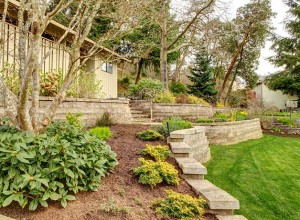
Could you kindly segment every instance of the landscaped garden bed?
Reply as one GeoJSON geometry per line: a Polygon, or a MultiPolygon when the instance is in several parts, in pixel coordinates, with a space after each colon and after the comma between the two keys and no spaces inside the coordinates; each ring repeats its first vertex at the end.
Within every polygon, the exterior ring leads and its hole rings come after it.
{"type": "MultiPolygon", "coordinates": [[[[110,128],[114,136],[107,142],[116,153],[119,164],[115,168],[111,174],[103,178],[98,192],[87,192],[76,194],[76,201],[69,202],[66,208],[62,208],[58,202],[50,202],[48,208],[43,208],[39,207],[36,211],[31,212],[27,209],[22,209],[15,203],[8,207],[0,209],[0,214],[2,214],[17,219],[46,220],[59,219],[71,220],[75,219],[82,220],[86,219],[90,220],[107,219],[169,219],[158,216],[150,206],[152,201],[160,197],[166,197],[165,189],[170,189],[178,192],[196,196],[192,189],[189,187],[185,181],[181,180],[179,186],[171,186],[164,184],[160,184],[159,187],[152,188],[148,186],[139,184],[137,177],[133,173],[132,169],[138,167],[140,164],[138,160],[141,156],[139,154],[146,144],[157,145],[166,145],[166,140],[150,142],[141,141],[136,138],[136,133],[150,128],[147,126],[117,125],[110,128]]],[[[176,167],[174,159],[170,158],[166,160],[176,167]]],[[[214,219],[214,217],[206,214],[205,219],[214,219]]]]}

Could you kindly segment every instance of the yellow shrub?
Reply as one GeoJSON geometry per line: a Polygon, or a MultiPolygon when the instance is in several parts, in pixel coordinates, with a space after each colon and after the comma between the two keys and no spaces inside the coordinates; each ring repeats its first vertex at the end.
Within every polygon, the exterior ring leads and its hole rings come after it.
{"type": "Polygon", "coordinates": [[[164,91],[160,93],[154,98],[153,102],[154,101],[156,103],[169,103],[174,104],[176,102],[176,98],[171,92],[167,91],[164,91]]]}
{"type": "Polygon", "coordinates": [[[169,157],[171,153],[168,146],[164,146],[160,145],[155,146],[149,145],[147,144],[145,149],[140,153],[143,155],[148,155],[154,158],[156,162],[157,161],[164,161],[169,157]]]}
{"type": "Polygon", "coordinates": [[[225,107],[224,104],[223,104],[219,102],[217,102],[216,105],[216,107],[220,108],[224,108],[225,107]]]}
{"type": "Polygon", "coordinates": [[[178,185],[179,181],[178,172],[172,164],[165,162],[160,161],[156,162],[155,162],[151,160],[147,160],[143,158],[139,158],[141,165],[133,170],[134,174],[138,176],[139,176],[139,183],[147,185],[154,187],[158,184],[164,182],[171,185],[178,185]]]}
{"type": "Polygon", "coordinates": [[[203,99],[193,95],[189,95],[188,98],[188,103],[191,104],[200,104],[204,105],[209,106],[209,103],[203,99]]]}
{"type": "Polygon", "coordinates": [[[174,217],[180,219],[203,219],[204,209],[204,205],[206,204],[205,200],[200,197],[199,198],[195,198],[191,196],[186,194],[182,194],[175,192],[171,190],[166,190],[167,196],[167,198],[161,198],[157,199],[152,202],[152,208],[155,208],[156,213],[157,213],[165,217],[174,217]]]}

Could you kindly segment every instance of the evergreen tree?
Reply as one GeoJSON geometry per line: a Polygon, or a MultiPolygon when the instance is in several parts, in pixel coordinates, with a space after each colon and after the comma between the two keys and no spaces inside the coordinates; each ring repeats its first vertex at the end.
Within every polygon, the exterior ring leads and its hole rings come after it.
{"type": "Polygon", "coordinates": [[[191,75],[189,76],[188,77],[193,84],[187,86],[189,90],[189,93],[201,98],[203,98],[208,101],[211,102],[215,102],[216,100],[217,91],[215,88],[215,84],[213,80],[213,69],[211,66],[211,60],[208,55],[208,53],[204,50],[203,50],[196,54],[196,56],[195,61],[192,68],[191,69],[191,75]]]}
{"type": "Polygon", "coordinates": [[[286,37],[278,37],[275,41],[273,48],[277,55],[270,59],[276,66],[284,68],[283,70],[278,72],[270,77],[269,76],[268,87],[274,90],[280,90],[285,93],[297,95],[300,98],[300,58],[299,54],[300,50],[300,42],[299,38],[300,34],[300,4],[298,0],[285,0],[286,4],[290,7],[289,14],[290,14],[289,18],[286,22],[286,28],[290,36],[286,37]]]}

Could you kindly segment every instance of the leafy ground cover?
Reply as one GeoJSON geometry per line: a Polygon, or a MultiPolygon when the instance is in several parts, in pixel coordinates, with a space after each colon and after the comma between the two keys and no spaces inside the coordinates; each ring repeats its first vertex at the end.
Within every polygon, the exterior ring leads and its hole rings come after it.
{"type": "MultiPolygon", "coordinates": [[[[137,177],[133,175],[132,169],[140,165],[138,159],[140,157],[139,153],[144,149],[146,144],[157,145],[166,145],[166,140],[150,142],[141,141],[136,138],[136,133],[148,129],[148,126],[117,125],[110,128],[114,136],[107,142],[117,154],[119,165],[115,168],[113,173],[103,178],[98,192],[84,192],[77,194],[76,201],[69,202],[66,208],[62,208],[58,202],[50,202],[48,208],[39,207],[36,211],[31,212],[27,209],[21,209],[16,203],[8,207],[0,209],[0,214],[8,216],[16,219],[37,220],[93,220],[122,220],[126,219],[133,220],[145,219],[150,220],[164,219],[165,220],[174,218],[159,217],[155,214],[155,210],[150,208],[152,201],[161,197],[165,197],[165,190],[173,190],[181,193],[188,194],[195,197],[195,194],[185,181],[181,180],[179,186],[171,186],[164,184],[159,187],[151,189],[149,186],[139,184],[137,177]]],[[[206,215],[204,220],[215,220],[214,216],[206,215]]],[[[173,164],[178,169],[173,158],[169,158],[167,161],[173,164]]]]}
{"type": "Polygon", "coordinates": [[[281,220],[283,219],[296,220],[300,219],[300,139],[296,138],[278,137],[269,135],[265,135],[262,139],[249,141],[235,145],[227,146],[211,146],[212,160],[207,163],[208,172],[207,179],[228,192],[240,200],[241,208],[237,213],[245,215],[248,219],[259,220],[267,219],[270,220],[281,220]]]}

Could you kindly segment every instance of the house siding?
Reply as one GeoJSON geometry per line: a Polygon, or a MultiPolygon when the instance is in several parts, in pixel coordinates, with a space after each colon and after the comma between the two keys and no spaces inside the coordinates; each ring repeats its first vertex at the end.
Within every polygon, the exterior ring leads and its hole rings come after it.
{"type": "Polygon", "coordinates": [[[261,83],[257,85],[257,86],[254,90],[258,99],[266,104],[270,105],[275,106],[280,109],[286,109],[286,101],[291,100],[296,100],[298,99],[297,96],[293,96],[285,94],[284,95],[282,91],[273,91],[268,88],[264,83],[261,83]]]}
{"type": "MultiPolygon", "coordinates": [[[[42,38],[41,45],[40,60],[47,55],[47,57],[43,63],[40,69],[43,74],[55,71],[62,71],[63,74],[66,74],[70,60],[70,56],[67,49],[64,45],[58,45],[54,42],[46,38],[42,38]]],[[[97,94],[95,98],[117,98],[117,65],[115,62],[113,65],[113,74],[107,73],[101,70],[102,63],[101,58],[98,54],[95,57],[87,62],[87,66],[88,70],[96,73],[97,79],[101,81],[102,89],[101,93],[97,94]]],[[[7,77],[12,77],[8,71],[3,71],[4,67],[6,63],[13,64],[17,64],[19,59],[18,50],[18,41],[19,37],[18,28],[11,24],[5,23],[5,41],[3,49],[0,55],[0,71],[7,77]]]]}

